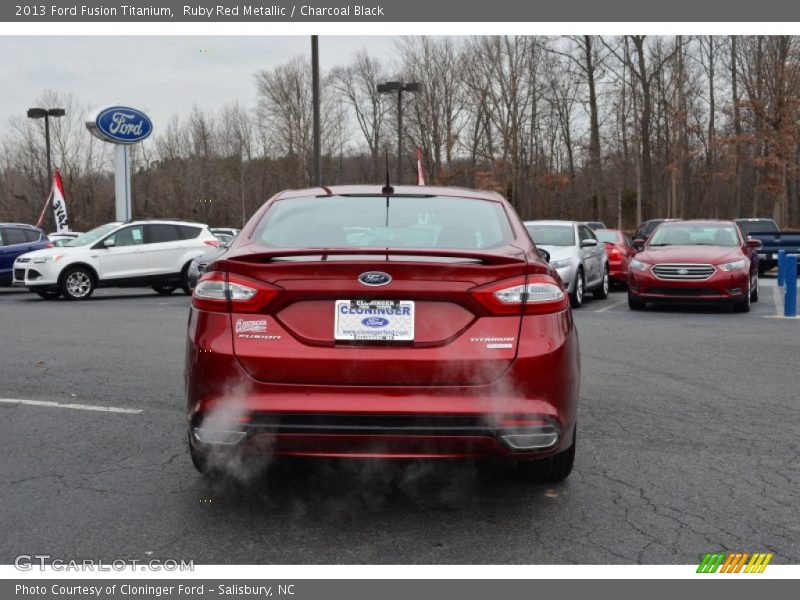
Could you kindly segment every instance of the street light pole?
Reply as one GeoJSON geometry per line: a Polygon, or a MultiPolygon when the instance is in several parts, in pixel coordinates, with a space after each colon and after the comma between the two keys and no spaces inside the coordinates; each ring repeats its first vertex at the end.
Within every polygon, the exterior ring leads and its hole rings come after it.
{"type": "Polygon", "coordinates": [[[48,182],[53,173],[52,169],[51,152],[50,134],[49,117],[63,117],[66,111],[62,108],[53,108],[49,109],[41,108],[30,108],[27,112],[28,118],[37,119],[44,118],[45,128],[46,157],[48,176],[48,182]]]}
{"type": "Polygon", "coordinates": [[[402,114],[402,96],[403,92],[415,93],[421,90],[421,84],[417,82],[411,82],[407,83],[400,81],[395,81],[377,85],[377,91],[380,93],[390,93],[397,92],[397,129],[398,133],[397,150],[397,164],[396,183],[402,184],[402,158],[403,152],[402,147],[403,143],[402,114]]]}
{"type": "Polygon", "coordinates": [[[50,137],[49,118],[49,114],[45,114],[44,118],[45,128],[46,151],[47,163],[47,168],[48,178],[52,178],[51,152],[50,137]]]}
{"type": "Polygon", "coordinates": [[[402,183],[402,137],[402,99],[403,87],[402,85],[398,88],[397,97],[397,121],[398,119],[397,128],[398,132],[397,151],[397,185],[402,183]]]}
{"type": "Polygon", "coordinates": [[[319,58],[318,35],[311,35],[312,64],[312,88],[313,110],[313,154],[314,186],[322,186],[321,149],[320,97],[319,58]]]}

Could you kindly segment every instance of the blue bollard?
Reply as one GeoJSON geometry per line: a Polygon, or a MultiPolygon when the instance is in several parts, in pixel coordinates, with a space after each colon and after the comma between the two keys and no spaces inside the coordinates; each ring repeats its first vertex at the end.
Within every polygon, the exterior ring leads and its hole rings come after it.
{"type": "Polygon", "coordinates": [[[783,286],[785,281],[785,274],[786,268],[784,263],[785,263],[786,254],[784,250],[779,250],[778,255],[778,267],[777,286],[783,286]]]}
{"type": "Polygon", "coordinates": [[[785,256],[783,261],[784,273],[785,294],[784,303],[784,317],[797,317],[797,288],[798,274],[797,270],[798,262],[798,258],[795,254],[791,256],[785,256]]]}

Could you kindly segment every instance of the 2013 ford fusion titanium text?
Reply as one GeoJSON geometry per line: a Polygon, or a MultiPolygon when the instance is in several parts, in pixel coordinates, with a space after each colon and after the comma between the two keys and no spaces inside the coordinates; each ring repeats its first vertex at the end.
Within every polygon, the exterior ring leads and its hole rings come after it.
{"type": "Polygon", "coordinates": [[[351,186],[284,192],[273,197],[254,215],[227,252],[210,265],[195,289],[189,321],[186,363],[187,411],[190,453],[198,470],[219,475],[232,455],[370,458],[500,458],[518,461],[525,475],[552,481],[567,477],[573,466],[579,380],[578,341],[566,291],[557,273],[542,260],[513,209],[499,194],[448,188],[351,186]]]}

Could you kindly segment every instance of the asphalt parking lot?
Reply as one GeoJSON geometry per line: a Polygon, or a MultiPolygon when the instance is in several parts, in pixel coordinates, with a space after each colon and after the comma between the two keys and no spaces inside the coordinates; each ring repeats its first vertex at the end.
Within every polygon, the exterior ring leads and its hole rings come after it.
{"type": "Polygon", "coordinates": [[[4,458],[0,463],[0,563],[11,563],[18,554],[48,554],[61,559],[192,559],[198,563],[613,563],[695,564],[711,549],[775,552],[774,563],[800,563],[800,405],[798,401],[800,322],[776,318],[774,278],[762,280],[761,301],[746,315],[715,308],[668,308],[631,313],[622,292],[604,301],[590,301],[575,313],[581,340],[583,370],[576,469],[564,484],[544,485],[518,480],[510,469],[452,463],[323,463],[280,465],[249,485],[225,487],[207,483],[191,466],[185,444],[182,373],[188,298],[178,294],[164,298],[149,291],[101,290],[87,302],[46,302],[33,295],[0,287],[0,436],[4,458]]]}

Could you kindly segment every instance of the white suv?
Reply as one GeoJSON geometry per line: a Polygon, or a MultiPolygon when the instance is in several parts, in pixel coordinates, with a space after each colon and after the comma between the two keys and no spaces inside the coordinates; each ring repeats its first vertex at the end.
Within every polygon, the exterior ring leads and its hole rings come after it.
{"type": "Polygon", "coordinates": [[[206,225],[178,220],[156,219],[140,219],[131,221],[108,223],[83,234],[65,246],[29,252],[17,258],[13,268],[13,285],[24,286],[47,300],[63,295],[66,299],[77,300],[89,298],[97,286],[128,287],[150,286],[159,294],[169,294],[179,287],[187,294],[192,293],[186,275],[191,261],[211,248],[219,246],[219,242],[206,225]]]}

